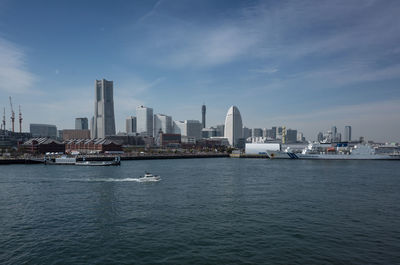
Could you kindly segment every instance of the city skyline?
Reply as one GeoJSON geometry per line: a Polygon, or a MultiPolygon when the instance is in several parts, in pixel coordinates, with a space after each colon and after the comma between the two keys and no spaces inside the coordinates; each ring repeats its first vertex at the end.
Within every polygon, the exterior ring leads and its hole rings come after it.
{"type": "Polygon", "coordinates": [[[116,2],[112,5],[100,1],[95,7],[85,4],[79,6],[72,2],[46,3],[47,9],[43,9],[44,3],[0,1],[0,110],[6,107],[7,129],[10,125],[8,96],[12,96],[15,106],[22,105],[23,130],[28,132],[30,123],[54,124],[60,129],[73,129],[75,117],[86,117],[90,120],[93,114],[93,80],[103,78],[114,81],[114,94],[116,131],[125,131],[125,118],[134,115],[136,107],[142,105],[152,107],[155,113],[164,113],[176,120],[202,120],[200,108],[203,102],[207,107],[207,127],[223,124],[227,109],[233,104],[239,107],[246,128],[267,128],[284,125],[301,131],[307,139],[315,139],[318,132],[327,130],[335,124],[343,136],[345,125],[352,125],[352,139],[362,136],[367,140],[400,142],[400,93],[397,85],[400,78],[399,49],[399,17],[400,3],[393,1],[378,2],[372,1],[339,1],[334,3],[318,1],[286,2],[230,1],[230,3],[205,1],[190,4],[179,1],[116,2]],[[99,14],[110,14],[104,21],[94,19],[99,14]],[[70,13],[76,16],[71,21],[70,13]]]}

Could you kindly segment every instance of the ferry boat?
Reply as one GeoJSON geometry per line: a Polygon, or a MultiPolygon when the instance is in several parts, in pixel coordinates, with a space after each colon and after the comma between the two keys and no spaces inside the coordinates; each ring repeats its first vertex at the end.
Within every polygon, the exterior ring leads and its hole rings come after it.
{"type": "Polygon", "coordinates": [[[328,146],[325,144],[314,143],[310,143],[302,152],[291,157],[291,158],[296,159],[304,159],[327,160],[400,160],[400,154],[376,154],[375,150],[372,146],[364,144],[358,144],[352,148],[346,147],[338,147],[328,146]]]}
{"type": "Polygon", "coordinates": [[[82,161],[77,161],[76,157],[72,157],[62,156],[61,157],[57,157],[53,162],[53,160],[49,158],[45,158],[44,163],[47,165],[66,165],[87,166],[116,166],[121,164],[121,162],[120,157],[115,157],[115,160],[111,161],[86,161],[84,157],[82,161]]]}

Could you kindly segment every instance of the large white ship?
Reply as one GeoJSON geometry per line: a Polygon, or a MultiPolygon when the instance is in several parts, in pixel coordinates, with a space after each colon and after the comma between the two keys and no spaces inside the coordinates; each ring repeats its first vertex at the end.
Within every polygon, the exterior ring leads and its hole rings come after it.
{"type": "Polygon", "coordinates": [[[311,143],[300,153],[291,156],[291,158],[296,159],[305,159],[328,160],[400,160],[400,153],[384,154],[377,154],[372,146],[363,144],[358,144],[352,148],[344,147],[337,147],[329,146],[329,147],[325,144],[311,143]]]}

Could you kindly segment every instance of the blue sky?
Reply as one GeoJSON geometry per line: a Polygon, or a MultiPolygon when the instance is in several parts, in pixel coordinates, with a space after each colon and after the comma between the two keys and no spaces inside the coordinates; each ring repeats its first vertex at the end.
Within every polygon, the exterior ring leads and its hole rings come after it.
{"type": "Polygon", "coordinates": [[[92,117],[94,107],[94,80],[104,78],[114,81],[115,107],[117,130],[124,131],[124,118],[135,113],[135,107],[141,104],[154,108],[154,112],[170,115],[176,120],[200,119],[202,102],[207,104],[207,125],[223,124],[228,107],[238,105],[245,126],[262,128],[283,125],[303,131],[307,138],[314,139],[319,131],[325,131],[335,124],[342,133],[345,125],[353,125],[353,135],[381,141],[400,141],[400,1],[392,1],[207,1],[22,1],[0,0],[0,107],[6,106],[9,114],[8,96],[12,96],[15,105],[22,104],[24,128],[28,129],[29,123],[54,123],[61,129],[73,128],[75,116],[92,117]]]}

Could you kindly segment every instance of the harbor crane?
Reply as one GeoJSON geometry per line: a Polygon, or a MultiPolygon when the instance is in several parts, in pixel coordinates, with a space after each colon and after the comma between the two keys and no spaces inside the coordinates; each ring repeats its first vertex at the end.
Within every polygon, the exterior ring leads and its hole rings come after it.
{"type": "Polygon", "coordinates": [[[15,132],[14,127],[15,117],[15,113],[13,109],[12,100],[11,95],[9,98],[11,110],[11,116],[12,128],[12,132],[15,132]]]}
{"type": "Polygon", "coordinates": [[[19,104],[19,132],[22,133],[22,122],[23,118],[22,117],[21,107],[19,104]]]}

